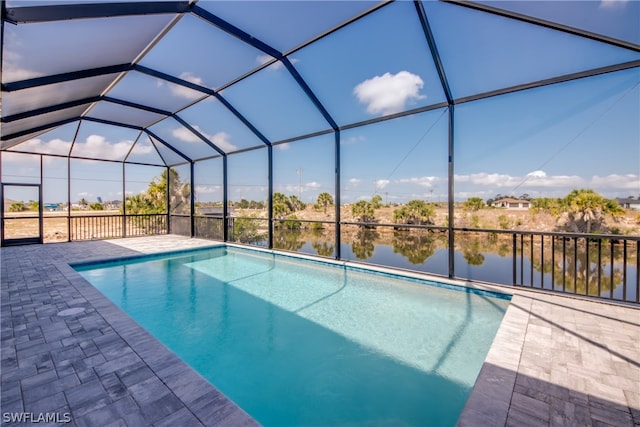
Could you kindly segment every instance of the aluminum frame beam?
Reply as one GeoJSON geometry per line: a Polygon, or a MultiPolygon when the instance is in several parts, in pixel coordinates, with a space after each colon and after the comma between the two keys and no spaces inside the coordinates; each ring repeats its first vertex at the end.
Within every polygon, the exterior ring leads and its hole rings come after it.
{"type": "Polygon", "coordinates": [[[13,24],[20,24],[68,20],[142,15],[163,14],[177,14],[189,12],[191,8],[190,1],[151,1],[145,2],[101,3],[36,6],[6,8],[6,21],[13,24]]]}
{"type": "Polygon", "coordinates": [[[110,66],[81,70],[47,76],[33,78],[9,83],[3,83],[1,87],[3,92],[9,92],[57,83],[61,83],[69,81],[98,76],[109,74],[117,74],[129,71],[133,68],[132,64],[126,63],[128,64],[119,64],[110,66]]]}
{"type": "Polygon", "coordinates": [[[512,19],[578,36],[600,42],[627,49],[640,53],[640,45],[600,34],[536,17],[495,7],[488,5],[466,0],[440,0],[444,2],[484,12],[512,19]]]}

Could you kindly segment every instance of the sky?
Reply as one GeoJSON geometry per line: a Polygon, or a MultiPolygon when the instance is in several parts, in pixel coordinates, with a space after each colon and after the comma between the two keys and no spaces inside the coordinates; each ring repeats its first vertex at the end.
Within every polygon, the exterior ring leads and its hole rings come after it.
{"type": "MultiPolygon", "coordinates": [[[[562,197],[575,188],[591,188],[607,197],[640,197],[640,68],[636,68],[456,105],[454,109],[454,188],[456,201],[470,197],[493,198],[497,195],[562,197]]],[[[274,143],[330,129],[330,125],[281,62],[193,16],[186,15],[138,62],[144,66],[216,91],[256,128],[259,137],[214,97],[138,72],[130,72],[108,91],[107,96],[175,112],[189,127],[174,119],[104,101],[97,104],[87,115],[145,127],[192,160],[219,154],[199,137],[203,136],[226,153],[263,146],[262,138],[274,143]],[[266,63],[272,64],[233,84],[227,84],[266,63]]],[[[447,102],[413,3],[400,0],[287,55],[290,62],[337,124],[344,126],[447,102]]],[[[630,50],[448,4],[424,2],[453,98],[459,98],[557,76],[640,59],[640,54],[630,50]]],[[[449,112],[444,106],[422,113],[343,130],[340,134],[340,190],[343,204],[380,195],[386,203],[402,203],[412,199],[446,202],[448,190],[448,146],[449,112]]],[[[113,29],[96,20],[5,26],[3,83],[55,73],[130,61],[169,22],[165,16],[116,18],[116,44],[112,39],[113,29]],[[87,49],[97,49],[102,53],[86,65],[87,49]]],[[[204,2],[197,4],[286,54],[311,37],[372,6],[370,2],[257,2],[250,5],[255,14],[246,14],[247,2],[204,2]]],[[[163,158],[180,164],[184,159],[154,139],[130,129],[83,121],[81,125],[69,124],[27,140],[15,149],[65,155],[73,145],[72,155],[161,164],[163,158]]],[[[274,191],[297,196],[309,204],[323,191],[335,195],[335,136],[331,133],[274,146],[274,191]]],[[[581,2],[495,2],[490,4],[602,33],[611,37],[640,45],[640,2],[617,0],[581,2]]],[[[152,178],[162,172],[160,167],[128,165],[123,172],[122,163],[71,160],[71,200],[111,200],[144,191],[152,178]]],[[[114,76],[101,76],[3,94],[3,115],[17,114],[38,104],[51,105],[99,93],[114,76]]],[[[228,155],[230,200],[266,200],[269,186],[266,148],[228,155]]],[[[222,201],[222,160],[218,158],[195,163],[197,201],[222,201]]],[[[67,201],[67,160],[46,157],[43,163],[44,202],[50,203],[67,201]]],[[[39,160],[30,156],[2,153],[2,182],[39,182],[39,160]]],[[[28,128],[29,122],[3,124],[3,134],[28,128]]],[[[180,167],[181,178],[188,179],[188,167],[180,167]]]]}

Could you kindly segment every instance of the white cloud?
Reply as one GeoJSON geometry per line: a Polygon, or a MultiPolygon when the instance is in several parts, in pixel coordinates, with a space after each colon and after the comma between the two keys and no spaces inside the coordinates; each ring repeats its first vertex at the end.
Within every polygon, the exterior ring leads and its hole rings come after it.
{"type": "Polygon", "coordinates": [[[273,147],[281,151],[286,151],[290,149],[290,143],[282,143],[284,144],[278,144],[273,147]]]}
{"type": "Polygon", "coordinates": [[[77,156],[94,158],[99,159],[121,159],[125,157],[131,148],[133,141],[125,140],[114,143],[109,143],[104,136],[92,134],[88,136],[85,142],[76,142],[72,151],[72,155],[77,156]]]}
{"type": "MultiPolygon", "coordinates": [[[[194,124],[193,128],[222,150],[226,152],[235,150],[237,147],[229,141],[230,135],[223,131],[217,133],[212,135],[205,132],[198,126],[194,124]]],[[[199,137],[183,126],[172,131],[172,135],[179,140],[190,143],[205,143],[199,137]]]]}
{"type": "Polygon", "coordinates": [[[354,88],[353,92],[360,102],[367,105],[367,111],[371,114],[378,114],[382,116],[399,112],[404,110],[409,103],[426,97],[418,92],[423,88],[424,83],[420,76],[411,73],[407,71],[401,71],[396,74],[385,73],[383,76],[376,76],[370,79],[363,81],[354,88]]]}
{"type": "MultiPolygon", "coordinates": [[[[256,61],[259,65],[263,65],[273,60],[274,59],[272,56],[265,54],[256,57],[256,61]]],[[[284,64],[280,61],[276,61],[266,68],[269,70],[280,70],[284,68],[284,64]]],[[[299,61],[294,58],[289,58],[289,60],[293,65],[299,61]]]]}
{"type": "Polygon", "coordinates": [[[611,9],[624,8],[628,2],[628,0],[601,0],[599,6],[600,8],[611,9]]]}
{"type": "MultiPolygon", "coordinates": [[[[260,65],[263,65],[273,60],[274,59],[272,56],[265,54],[261,55],[260,55],[256,58],[256,62],[260,65]]],[[[284,68],[284,67],[283,63],[279,61],[275,61],[273,64],[266,68],[273,70],[278,70],[284,68]]]]}
{"type": "Polygon", "coordinates": [[[436,186],[441,180],[439,177],[433,176],[426,176],[422,177],[415,177],[400,179],[396,182],[404,184],[413,184],[417,185],[431,188],[436,186]]]}
{"type": "Polygon", "coordinates": [[[380,179],[375,181],[374,182],[374,187],[376,190],[380,190],[385,188],[390,182],[389,180],[385,179],[380,179]]]}
{"type": "Polygon", "coordinates": [[[523,177],[513,176],[505,174],[489,173],[480,173],[468,175],[454,175],[455,182],[460,183],[468,183],[476,185],[489,186],[500,188],[511,187],[575,187],[584,186],[585,180],[578,176],[565,176],[563,175],[549,176],[543,171],[534,171],[523,177]]]}
{"type": "Polygon", "coordinates": [[[197,143],[202,141],[198,136],[191,132],[185,127],[180,127],[172,131],[172,136],[182,141],[190,143],[197,143]]]}
{"type": "Polygon", "coordinates": [[[210,194],[217,193],[221,191],[222,187],[218,185],[196,185],[195,188],[196,193],[210,194]]]}
{"type": "Polygon", "coordinates": [[[155,151],[153,146],[149,144],[141,144],[140,142],[136,144],[132,150],[132,154],[137,154],[142,155],[151,153],[155,151]]]}
{"type": "Polygon", "coordinates": [[[321,188],[323,186],[317,182],[313,181],[313,182],[306,183],[305,186],[306,188],[313,189],[321,188]]]}
{"type": "Polygon", "coordinates": [[[526,181],[521,185],[524,187],[575,187],[584,185],[584,178],[577,176],[570,176],[562,175],[548,176],[542,171],[535,171],[526,175],[526,181]]]}
{"type": "Polygon", "coordinates": [[[349,178],[349,183],[353,185],[358,185],[360,184],[362,180],[355,178],[351,178],[350,180],[349,178]]]}
{"type": "Polygon", "coordinates": [[[208,139],[221,149],[226,152],[231,151],[236,149],[237,147],[229,142],[230,135],[225,132],[219,132],[213,135],[204,134],[208,139]]]}
{"type": "Polygon", "coordinates": [[[527,177],[538,178],[546,178],[546,174],[544,171],[540,170],[536,170],[527,174],[527,177]]]}
{"type": "Polygon", "coordinates": [[[635,191],[640,191],[640,175],[632,174],[626,174],[622,175],[614,174],[601,177],[596,175],[592,177],[591,184],[593,187],[605,189],[621,189],[635,191]]]}
{"type": "Polygon", "coordinates": [[[3,70],[4,79],[8,82],[20,81],[43,76],[45,74],[25,69],[18,68],[12,67],[7,67],[9,69],[3,70]]]}
{"type": "Polygon", "coordinates": [[[49,141],[48,142],[35,137],[15,147],[21,151],[26,151],[47,154],[67,154],[71,146],[71,142],[56,138],[49,141]]]}
{"type": "Polygon", "coordinates": [[[304,183],[300,186],[297,184],[277,185],[275,191],[280,192],[287,194],[292,194],[296,195],[300,192],[303,193],[316,190],[323,187],[321,184],[315,181],[304,183]]]}
{"type": "MultiPolygon", "coordinates": [[[[176,84],[167,84],[172,94],[179,97],[189,100],[194,100],[203,95],[199,92],[184,86],[176,84]]],[[[181,79],[200,86],[205,86],[203,79],[189,72],[184,72],[179,75],[181,79]]]]}
{"type": "Polygon", "coordinates": [[[366,141],[366,137],[362,135],[357,135],[359,136],[353,136],[345,139],[341,139],[341,144],[346,145],[357,144],[355,143],[366,141]]]}
{"type": "MultiPolygon", "coordinates": [[[[3,82],[11,82],[24,80],[37,77],[41,77],[46,74],[25,68],[20,64],[24,61],[22,56],[15,50],[5,48],[3,54],[4,58],[3,75],[3,82]]],[[[9,45],[20,48],[23,45],[12,31],[7,31],[5,42],[5,46],[9,45]]]]}

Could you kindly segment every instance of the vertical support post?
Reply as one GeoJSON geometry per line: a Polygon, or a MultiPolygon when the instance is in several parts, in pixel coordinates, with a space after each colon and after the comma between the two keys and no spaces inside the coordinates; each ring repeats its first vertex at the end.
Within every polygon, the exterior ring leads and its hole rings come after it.
{"type": "Polygon", "coordinates": [[[334,181],[335,179],[335,220],[334,218],[335,226],[335,259],[341,259],[341,216],[340,212],[341,202],[341,173],[340,175],[341,166],[340,162],[341,158],[341,153],[340,148],[341,138],[340,131],[336,130],[334,134],[335,138],[334,147],[335,147],[334,152],[335,174],[334,181]]]}
{"type": "Polygon", "coordinates": [[[123,160],[122,167],[122,195],[123,193],[122,200],[122,237],[124,238],[127,236],[126,231],[126,225],[127,223],[126,218],[127,214],[126,209],[126,164],[123,160]]]}
{"type": "Polygon", "coordinates": [[[229,241],[228,218],[228,158],[225,154],[223,157],[223,241],[225,242],[229,241]]]}
{"type": "Polygon", "coordinates": [[[67,160],[67,220],[68,242],[72,242],[71,212],[71,208],[72,210],[71,203],[71,159],[68,155],[67,160]]]}
{"type": "Polygon", "coordinates": [[[171,186],[170,181],[171,173],[171,169],[168,165],[166,168],[167,179],[166,190],[166,195],[167,217],[167,234],[171,234],[171,195],[170,197],[171,191],[171,186]]]}
{"type": "Polygon", "coordinates": [[[273,233],[274,229],[273,216],[273,148],[272,144],[267,146],[268,154],[268,197],[267,201],[268,217],[268,240],[267,247],[272,250],[273,246],[273,233]]]}
{"type": "MultiPolygon", "coordinates": [[[[5,228],[4,223],[5,210],[4,203],[4,186],[2,183],[2,151],[0,151],[0,247],[4,241],[5,228]]],[[[3,0],[1,7],[4,11],[4,2],[3,0]]],[[[1,54],[2,45],[0,45],[0,52],[1,54]]],[[[0,22],[4,22],[1,20],[0,18],[0,22]]],[[[0,69],[1,71],[1,64],[0,69]]]]}
{"type": "Polygon", "coordinates": [[[512,282],[513,286],[517,286],[517,238],[516,233],[513,233],[512,236],[512,282]]]}
{"type": "Polygon", "coordinates": [[[555,251],[555,246],[556,236],[552,234],[551,239],[551,289],[555,291],[555,251]]]}
{"type": "Polygon", "coordinates": [[[449,217],[448,226],[449,266],[448,277],[451,278],[455,277],[455,267],[454,263],[455,255],[454,217],[454,105],[450,104],[448,108],[449,112],[448,146],[448,219],[449,217]]]}
{"type": "Polygon", "coordinates": [[[454,263],[455,247],[454,224],[454,174],[453,176],[454,168],[453,158],[454,152],[454,100],[434,37],[423,5],[421,1],[414,0],[414,5],[423,30],[424,35],[430,51],[440,82],[442,88],[447,100],[449,113],[448,164],[448,215],[449,219],[448,224],[449,268],[448,274],[449,278],[455,277],[455,267],[454,263]]]}
{"type": "Polygon", "coordinates": [[[195,237],[195,206],[194,175],[194,168],[195,162],[191,160],[190,165],[190,236],[191,238],[195,237]]]}
{"type": "Polygon", "coordinates": [[[71,161],[70,156],[73,151],[79,132],[82,122],[81,120],[78,124],[75,130],[74,137],[68,152],[67,159],[67,203],[68,201],[67,207],[68,241],[71,242],[72,240],[72,226],[71,213],[72,209],[71,200],[71,161]]]}
{"type": "Polygon", "coordinates": [[[44,229],[43,220],[44,222],[43,214],[44,210],[43,209],[43,156],[41,153],[40,158],[40,185],[38,190],[39,192],[38,198],[39,196],[39,231],[40,243],[44,243],[44,229]]]}
{"type": "Polygon", "coordinates": [[[541,265],[540,269],[541,285],[541,289],[544,289],[544,261],[545,263],[544,254],[544,235],[541,235],[541,265]]]}

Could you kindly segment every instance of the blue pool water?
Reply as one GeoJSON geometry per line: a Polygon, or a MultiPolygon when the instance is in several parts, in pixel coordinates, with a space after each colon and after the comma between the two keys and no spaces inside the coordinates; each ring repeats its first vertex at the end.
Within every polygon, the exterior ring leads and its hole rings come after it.
{"type": "Polygon", "coordinates": [[[249,250],[221,247],[205,250],[75,267],[85,278],[147,330],[262,424],[268,426],[346,425],[454,425],[468,397],[509,302],[505,296],[451,289],[420,281],[249,250]]]}

